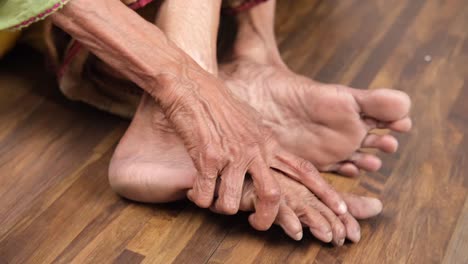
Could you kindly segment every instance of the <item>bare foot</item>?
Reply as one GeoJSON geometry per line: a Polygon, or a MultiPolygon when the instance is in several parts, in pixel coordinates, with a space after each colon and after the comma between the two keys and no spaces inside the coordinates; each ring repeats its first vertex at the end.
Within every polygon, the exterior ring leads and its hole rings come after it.
{"type": "Polygon", "coordinates": [[[247,102],[263,115],[264,123],[273,130],[280,144],[287,150],[310,161],[321,171],[331,171],[350,176],[357,176],[360,168],[366,171],[377,171],[381,166],[381,160],[374,155],[361,152],[360,148],[374,148],[389,153],[396,152],[398,145],[396,138],[390,135],[377,135],[370,133],[373,128],[386,128],[398,132],[408,132],[411,127],[411,121],[408,116],[410,107],[410,99],[406,94],[400,91],[387,89],[369,90],[359,90],[340,85],[323,84],[293,73],[280,63],[276,65],[257,62],[253,59],[244,56],[237,59],[220,67],[220,76],[226,83],[233,93],[247,102]]]}
{"type": "MultiPolygon", "coordinates": [[[[118,145],[112,158],[109,170],[109,178],[112,188],[121,195],[130,199],[143,202],[168,202],[185,198],[186,191],[191,188],[195,178],[196,170],[183,144],[155,102],[149,96],[144,95],[133,120],[130,126],[118,145]]],[[[379,214],[382,208],[380,201],[376,199],[342,194],[348,206],[349,213],[340,216],[339,218],[304,186],[286,176],[275,172],[275,176],[281,184],[282,196],[281,204],[276,223],[282,227],[288,235],[297,240],[302,239],[302,225],[309,227],[310,231],[319,239],[325,242],[332,242],[337,245],[342,245],[345,237],[355,242],[360,240],[360,230],[359,225],[355,219],[365,219],[379,214]]],[[[246,179],[241,200],[241,210],[252,211],[254,207],[255,199],[253,184],[250,179],[246,179]]]]}

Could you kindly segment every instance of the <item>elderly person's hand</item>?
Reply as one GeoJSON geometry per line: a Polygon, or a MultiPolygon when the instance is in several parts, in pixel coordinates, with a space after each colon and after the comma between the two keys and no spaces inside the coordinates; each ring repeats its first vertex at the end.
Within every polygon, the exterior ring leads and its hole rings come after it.
{"type": "Polygon", "coordinates": [[[260,230],[269,229],[279,210],[280,189],[277,182],[269,171],[270,167],[280,170],[289,175],[298,175],[295,179],[303,183],[337,214],[346,213],[346,205],[339,195],[323,180],[311,164],[282,150],[261,123],[257,113],[245,103],[235,99],[218,79],[205,71],[166,37],[156,26],[144,20],[117,0],[74,0],[52,16],[54,23],[65,30],[95,54],[153,96],[161,105],[167,118],[171,121],[182,138],[198,172],[193,190],[189,191],[188,195],[198,206],[207,207],[214,205],[215,210],[229,214],[236,213],[239,207],[244,177],[247,172],[251,175],[254,183],[257,200],[254,213],[249,219],[253,227],[260,230]],[[214,191],[218,179],[220,181],[219,197],[213,205],[214,191]]]}
{"type": "Polygon", "coordinates": [[[228,92],[223,83],[213,76],[195,68],[188,67],[175,80],[172,88],[159,90],[156,96],[159,100],[167,117],[171,120],[183,140],[199,174],[196,178],[193,188],[188,194],[189,198],[201,207],[209,207],[212,203],[216,184],[219,179],[219,196],[214,205],[215,211],[230,214],[238,212],[244,179],[244,175],[248,172],[253,179],[257,197],[256,212],[250,219],[251,224],[256,228],[261,230],[269,228],[276,216],[279,204],[280,189],[276,181],[272,176],[268,168],[273,167],[294,175],[302,175],[302,179],[307,179],[311,190],[331,206],[338,210],[340,198],[322,179],[311,164],[287,153],[280,148],[268,130],[264,128],[256,111],[246,104],[236,99],[228,92]]]}

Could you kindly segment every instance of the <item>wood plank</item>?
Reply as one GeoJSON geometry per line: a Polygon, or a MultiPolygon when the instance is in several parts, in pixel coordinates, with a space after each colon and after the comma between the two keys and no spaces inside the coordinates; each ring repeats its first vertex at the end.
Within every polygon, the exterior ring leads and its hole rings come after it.
{"type": "Polygon", "coordinates": [[[457,263],[464,263],[468,261],[468,257],[466,254],[466,248],[468,248],[468,200],[466,200],[464,207],[459,219],[456,227],[453,233],[453,235],[448,246],[442,263],[446,264],[457,263]]]}
{"type": "Polygon", "coordinates": [[[112,192],[107,181],[107,167],[114,148],[127,127],[128,122],[79,103],[68,102],[58,91],[54,75],[43,72],[43,60],[38,54],[22,46],[0,62],[0,263],[297,263],[467,263],[468,182],[467,171],[468,128],[467,107],[468,93],[468,2],[461,0],[368,1],[299,0],[295,1],[278,1],[276,31],[282,55],[292,69],[320,81],[348,84],[362,88],[392,87],[406,92],[412,97],[414,128],[410,135],[398,136],[401,143],[399,152],[393,155],[381,155],[385,166],[377,173],[366,173],[356,180],[324,173],[327,180],[339,190],[378,197],[384,201],[383,215],[361,223],[362,238],[358,244],[346,243],[343,247],[335,248],[321,243],[306,232],[301,242],[290,240],[277,226],[266,232],[258,232],[249,227],[245,212],[235,216],[218,216],[184,201],[162,205],[139,204],[122,199],[112,192]]]}

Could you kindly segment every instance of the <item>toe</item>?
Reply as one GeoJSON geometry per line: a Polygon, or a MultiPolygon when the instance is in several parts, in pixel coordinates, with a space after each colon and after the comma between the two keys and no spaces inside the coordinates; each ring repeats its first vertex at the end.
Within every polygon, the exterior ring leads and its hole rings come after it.
{"type": "Polygon", "coordinates": [[[275,221],[275,223],[281,226],[281,227],[285,232],[285,233],[293,239],[298,241],[302,239],[303,235],[303,231],[301,223],[296,215],[293,210],[289,208],[286,204],[281,204],[279,210],[278,215],[275,221]]]}
{"type": "Polygon", "coordinates": [[[401,91],[389,89],[363,90],[349,88],[351,92],[354,95],[364,115],[371,117],[384,122],[391,122],[402,119],[408,115],[410,109],[411,103],[409,96],[405,93],[401,91]]]}
{"type": "Polygon", "coordinates": [[[363,141],[362,146],[362,147],[367,148],[375,148],[387,153],[395,153],[398,147],[398,142],[394,136],[388,135],[384,135],[368,134],[363,141]]]}
{"type": "Polygon", "coordinates": [[[408,117],[406,117],[402,119],[391,123],[388,126],[388,128],[394,131],[399,132],[407,132],[411,129],[412,125],[412,122],[410,118],[408,117]]]}
{"type": "Polygon", "coordinates": [[[375,198],[360,196],[346,193],[342,193],[342,197],[346,202],[348,206],[348,211],[354,218],[359,219],[367,219],[375,216],[381,213],[383,207],[381,201],[375,198]]]}
{"type": "Polygon", "coordinates": [[[351,157],[350,159],[357,167],[366,171],[373,172],[379,170],[382,165],[382,163],[381,159],[376,156],[372,154],[367,153],[355,152],[351,157]]]}
{"type": "Polygon", "coordinates": [[[358,167],[354,164],[350,162],[346,162],[344,163],[339,165],[339,166],[335,171],[341,175],[349,177],[355,177],[359,176],[360,172],[358,167]]]}

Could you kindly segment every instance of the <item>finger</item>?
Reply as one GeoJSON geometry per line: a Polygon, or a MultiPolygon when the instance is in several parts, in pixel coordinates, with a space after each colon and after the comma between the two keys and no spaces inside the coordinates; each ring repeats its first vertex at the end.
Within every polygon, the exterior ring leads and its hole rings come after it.
{"type": "Polygon", "coordinates": [[[274,221],[278,213],[279,207],[279,203],[281,195],[281,191],[277,182],[264,162],[261,158],[258,158],[253,161],[249,169],[249,173],[251,174],[253,180],[257,198],[255,206],[255,212],[249,216],[249,222],[256,230],[266,230],[270,228],[274,221]]]}
{"type": "Polygon", "coordinates": [[[340,214],[346,213],[347,207],[344,201],[340,196],[321,176],[314,166],[309,162],[303,159],[289,153],[281,150],[278,155],[272,162],[272,167],[283,172],[291,178],[301,183],[305,186],[321,199],[326,205],[332,209],[335,213],[340,214]]]}
{"type": "Polygon", "coordinates": [[[359,152],[354,152],[350,158],[350,162],[351,160],[357,167],[366,171],[372,172],[376,171],[380,169],[382,165],[382,163],[381,159],[376,156],[372,154],[359,152]]]}
{"type": "Polygon", "coordinates": [[[359,196],[358,195],[343,193],[342,195],[344,199],[348,205],[349,212],[354,218],[359,219],[367,219],[375,216],[381,213],[382,209],[382,202],[375,198],[359,196]]]}
{"type": "Polygon", "coordinates": [[[329,223],[330,224],[333,235],[333,239],[332,241],[334,245],[338,246],[342,246],[344,243],[346,236],[346,230],[344,225],[338,217],[326,206],[320,201],[319,200],[315,200],[310,202],[310,206],[316,210],[320,212],[320,213],[329,223]]]}
{"type": "Polygon", "coordinates": [[[394,136],[390,135],[384,135],[368,134],[365,138],[362,143],[362,147],[367,148],[375,148],[384,152],[389,153],[395,153],[398,147],[398,142],[396,138],[394,136]]]}
{"type": "Polygon", "coordinates": [[[239,208],[242,194],[242,190],[246,171],[246,169],[238,170],[240,169],[228,165],[222,173],[220,177],[220,182],[219,186],[218,197],[214,204],[214,210],[219,213],[231,215],[238,213],[239,208]]]}
{"type": "Polygon", "coordinates": [[[346,230],[346,237],[351,241],[355,243],[359,242],[361,235],[360,226],[356,219],[351,215],[350,216],[349,212],[347,213],[339,216],[339,218],[344,225],[346,230]]]}
{"type": "Polygon", "coordinates": [[[215,173],[210,173],[198,174],[194,181],[193,188],[188,191],[187,194],[188,199],[195,203],[198,207],[207,208],[212,204],[216,184],[216,180],[218,175],[214,172],[215,173]]]}
{"type": "Polygon", "coordinates": [[[304,206],[298,214],[300,220],[305,226],[309,227],[310,232],[318,239],[326,243],[332,242],[333,237],[333,233],[330,225],[328,221],[316,210],[308,206],[304,206]]]}
{"type": "Polygon", "coordinates": [[[285,232],[285,233],[293,239],[297,241],[301,240],[303,236],[303,229],[301,223],[296,215],[293,210],[288,207],[285,203],[281,203],[283,204],[280,204],[278,215],[275,221],[275,223],[281,226],[281,227],[285,232]]]}

